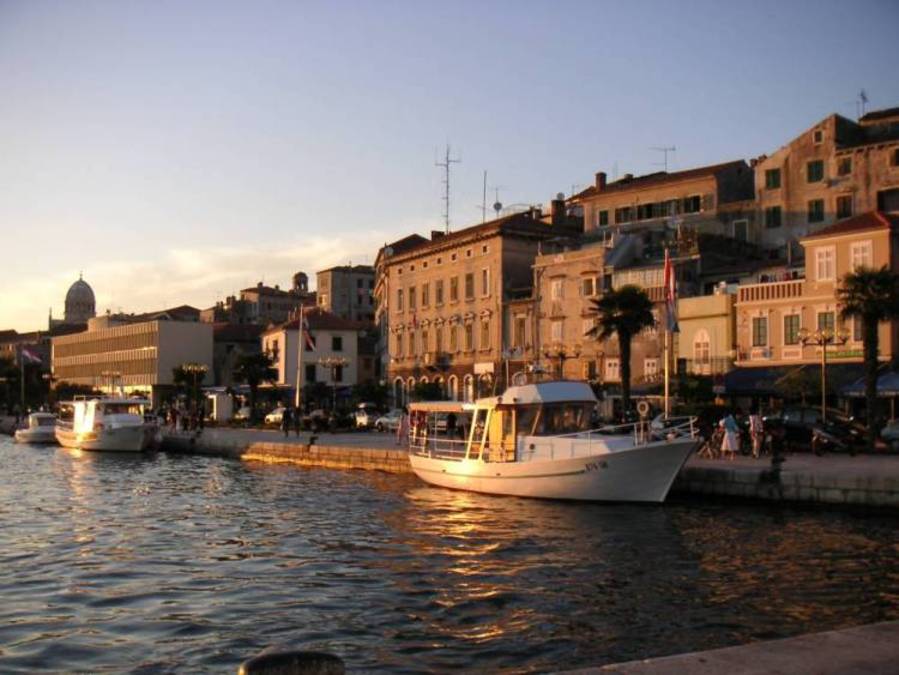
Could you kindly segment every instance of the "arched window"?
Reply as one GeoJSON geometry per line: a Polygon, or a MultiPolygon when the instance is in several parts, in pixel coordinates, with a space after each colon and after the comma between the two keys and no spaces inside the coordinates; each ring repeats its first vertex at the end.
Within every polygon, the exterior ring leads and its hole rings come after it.
{"type": "Polygon", "coordinates": [[[446,385],[443,376],[437,376],[434,381],[436,385],[438,385],[442,396],[446,396],[446,385]]]}
{"type": "Polygon", "coordinates": [[[711,368],[710,337],[707,329],[701,329],[694,335],[693,348],[694,372],[700,374],[710,374],[711,368]]]}
{"type": "Polygon", "coordinates": [[[397,377],[394,381],[394,389],[393,393],[395,406],[400,407],[404,406],[406,402],[405,397],[405,389],[404,382],[402,378],[397,377]]]}
{"type": "Polygon", "coordinates": [[[478,379],[478,397],[484,397],[492,395],[493,376],[489,374],[481,374],[478,379]]]}
{"type": "Polygon", "coordinates": [[[474,385],[474,379],[472,375],[466,375],[463,382],[464,384],[463,401],[468,402],[472,402],[475,396],[474,385]]]}
{"type": "Polygon", "coordinates": [[[448,379],[447,394],[450,400],[456,401],[459,400],[459,394],[458,379],[456,375],[451,375],[448,379]]]}

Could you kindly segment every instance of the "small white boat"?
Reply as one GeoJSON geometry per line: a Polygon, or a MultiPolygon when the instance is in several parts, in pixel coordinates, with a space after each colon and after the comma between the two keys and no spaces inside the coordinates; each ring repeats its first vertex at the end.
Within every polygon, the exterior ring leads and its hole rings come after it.
{"type": "Polygon", "coordinates": [[[25,428],[17,429],[14,435],[15,441],[20,443],[41,444],[56,444],[55,429],[56,417],[54,414],[46,412],[29,413],[25,428]]]}
{"type": "Polygon", "coordinates": [[[63,447],[87,450],[131,452],[140,452],[151,448],[156,436],[157,426],[154,422],[145,421],[144,411],[149,407],[149,402],[142,399],[133,399],[122,397],[79,398],[66,406],[71,408],[71,419],[62,419],[70,415],[62,415],[55,428],[56,439],[63,447]]]}
{"type": "Polygon", "coordinates": [[[646,423],[590,429],[591,414],[597,401],[591,388],[584,382],[557,381],[510,387],[501,396],[481,399],[473,404],[442,402],[411,404],[410,461],[413,471],[427,483],[444,487],[492,494],[555,499],[662,503],[681,468],[699,442],[692,418],[659,430],[646,423]],[[436,424],[428,426],[427,419],[450,414],[471,413],[466,440],[438,436],[436,424]]]}

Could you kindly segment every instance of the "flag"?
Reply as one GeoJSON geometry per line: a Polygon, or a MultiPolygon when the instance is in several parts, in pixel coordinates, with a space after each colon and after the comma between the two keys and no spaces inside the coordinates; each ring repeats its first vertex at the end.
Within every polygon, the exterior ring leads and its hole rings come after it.
{"type": "Polygon", "coordinates": [[[42,363],[42,359],[37,355],[28,349],[24,347],[21,350],[21,355],[22,359],[30,363],[34,363],[38,364],[42,363]]]}
{"type": "Polygon", "coordinates": [[[679,328],[677,322],[677,295],[675,271],[670,258],[669,250],[665,248],[664,269],[663,273],[664,281],[664,292],[666,305],[667,325],[667,330],[671,332],[679,332],[679,328]]]}
{"type": "Polygon", "coordinates": [[[315,343],[310,332],[308,320],[301,308],[301,328],[303,340],[305,341],[305,347],[310,351],[315,351],[315,343]]]}

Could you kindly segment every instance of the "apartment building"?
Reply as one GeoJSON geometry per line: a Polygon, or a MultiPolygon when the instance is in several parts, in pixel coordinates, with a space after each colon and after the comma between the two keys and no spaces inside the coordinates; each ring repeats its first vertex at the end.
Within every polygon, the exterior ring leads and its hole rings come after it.
{"type": "Polygon", "coordinates": [[[496,391],[498,378],[504,377],[504,353],[507,349],[510,330],[505,323],[507,301],[528,293],[533,283],[531,266],[543,243],[560,236],[570,236],[580,233],[581,221],[566,214],[564,201],[557,199],[547,220],[537,208],[511,215],[445,235],[438,232],[432,233],[432,238],[387,255],[379,255],[379,278],[376,282],[379,317],[385,320],[387,339],[387,376],[396,402],[404,402],[417,384],[434,382],[441,386],[449,398],[467,400],[496,391]]]}
{"type": "MultiPolygon", "coordinates": [[[[801,364],[818,364],[821,360],[821,347],[800,342],[800,330],[845,330],[847,341],[827,347],[827,360],[832,363],[861,363],[863,354],[861,323],[857,320],[844,325],[839,316],[840,308],[836,293],[843,276],[862,266],[879,268],[885,265],[899,273],[899,216],[875,211],[855,216],[824,228],[799,240],[805,252],[805,277],[740,286],[736,303],[737,325],[737,366],[750,368],[795,366],[801,364]]],[[[886,361],[894,358],[899,340],[899,323],[882,323],[879,329],[879,360],[886,361]]]]}
{"type": "Polygon", "coordinates": [[[698,232],[727,235],[742,240],[750,240],[755,214],[753,202],[753,170],[742,160],[669,173],[664,171],[636,177],[628,173],[618,180],[609,183],[605,172],[596,173],[593,185],[571,198],[571,202],[583,208],[586,232],[632,232],[636,230],[659,229],[672,226],[690,228],[698,232]]]}
{"type": "Polygon", "coordinates": [[[374,322],[374,284],[375,274],[374,267],[367,265],[348,265],[334,267],[317,272],[317,303],[320,308],[348,320],[374,322]]]}
{"type": "Polygon", "coordinates": [[[170,393],[174,384],[172,370],[185,363],[199,363],[208,367],[207,383],[211,383],[213,368],[213,327],[209,324],[193,321],[177,321],[161,319],[147,321],[127,322],[107,316],[89,319],[87,331],[51,338],[52,371],[55,381],[96,387],[112,384],[121,385],[126,393],[137,393],[149,396],[155,405],[159,405],[166,394],[170,393]]]}
{"type": "Polygon", "coordinates": [[[856,214],[878,210],[887,212],[899,210],[899,107],[866,114],[857,123],[834,113],[814,125],[769,156],[763,156],[754,161],[759,241],[769,247],[792,248],[791,253],[802,254],[797,240],[856,214]]]}

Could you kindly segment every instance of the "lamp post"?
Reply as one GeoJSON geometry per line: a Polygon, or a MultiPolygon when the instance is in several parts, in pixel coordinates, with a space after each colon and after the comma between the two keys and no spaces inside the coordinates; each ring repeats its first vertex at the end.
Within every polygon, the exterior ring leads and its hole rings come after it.
{"type": "Polygon", "coordinates": [[[337,386],[336,379],[336,370],[338,367],[342,368],[348,365],[349,361],[346,357],[338,356],[320,357],[318,363],[324,367],[329,368],[333,391],[332,398],[332,411],[336,411],[336,390],[337,386]]]}
{"type": "Polygon", "coordinates": [[[543,354],[548,360],[557,359],[559,363],[558,369],[558,375],[559,379],[563,379],[564,375],[564,361],[573,358],[579,358],[581,351],[580,345],[567,345],[556,342],[543,349],[543,354]]]}
{"type": "Polygon", "coordinates": [[[103,384],[100,386],[108,386],[110,395],[114,393],[114,389],[116,382],[120,380],[121,376],[121,372],[117,370],[103,370],[100,374],[103,379],[103,384]]]}
{"type": "Polygon", "coordinates": [[[190,362],[192,363],[184,363],[181,367],[184,372],[193,376],[193,400],[194,408],[198,410],[199,406],[199,390],[198,385],[200,377],[204,377],[206,372],[208,372],[208,367],[204,364],[196,363],[190,362]]]}
{"type": "Polygon", "coordinates": [[[813,332],[803,327],[798,333],[798,338],[803,347],[807,345],[821,346],[821,414],[822,422],[826,422],[826,383],[827,347],[832,344],[843,345],[848,341],[849,333],[844,327],[836,331],[829,328],[822,328],[813,332]]]}

